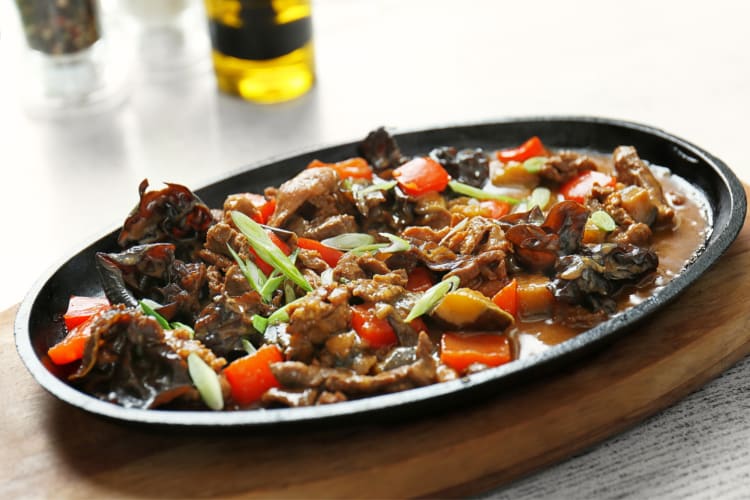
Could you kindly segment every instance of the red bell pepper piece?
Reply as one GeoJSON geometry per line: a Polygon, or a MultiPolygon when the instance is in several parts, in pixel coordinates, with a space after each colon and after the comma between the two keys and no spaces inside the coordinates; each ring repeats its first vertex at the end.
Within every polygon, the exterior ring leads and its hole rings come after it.
{"type": "Polygon", "coordinates": [[[314,160],[309,164],[307,168],[329,167],[335,169],[341,179],[351,178],[372,180],[373,175],[372,169],[364,158],[359,157],[355,157],[340,162],[332,163],[326,163],[318,160],[314,160]]]}
{"type": "Polygon", "coordinates": [[[329,247],[316,240],[299,237],[297,240],[297,247],[317,251],[321,258],[331,267],[335,267],[339,260],[343,256],[343,252],[331,247],[329,247]]]}
{"type": "Polygon", "coordinates": [[[427,326],[421,317],[417,317],[409,323],[413,330],[418,333],[423,331],[428,332],[428,330],[427,326]]]}
{"type": "Polygon", "coordinates": [[[514,316],[517,316],[518,308],[518,284],[516,279],[514,278],[510,283],[506,285],[492,297],[492,301],[499,307],[514,316]]]}
{"type": "MultiPolygon", "coordinates": [[[[96,315],[94,314],[70,330],[64,339],[48,349],[48,355],[54,364],[59,365],[63,365],[80,360],[83,356],[86,344],[91,336],[90,328],[96,315]]],[[[111,306],[107,305],[106,310],[111,306]]],[[[100,309],[98,312],[106,309],[100,309]]]]}
{"type": "Polygon", "coordinates": [[[266,224],[268,220],[275,210],[276,202],[274,198],[268,199],[264,196],[259,194],[250,193],[246,194],[257,211],[257,213],[253,216],[251,218],[260,224],[266,224]]]}
{"type": "Polygon", "coordinates": [[[419,196],[431,191],[442,191],[447,187],[450,177],[446,170],[437,162],[428,157],[418,157],[404,164],[393,171],[393,178],[398,181],[399,186],[408,196],[419,196]]]}
{"type": "Polygon", "coordinates": [[[480,202],[481,207],[488,212],[488,217],[496,219],[508,214],[510,212],[511,206],[510,204],[502,201],[496,200],[485,200],[480,202]]]}
{"type": "Polygon", "coordinates": [[[282,354],[277,346],[268,344],[263,346],[255,352],[235,360],[225,368],[223,372],[231,388],[232,399],[239,404],[245,406],[259,401],[264,393],[271,388],[281,386],[269,368],[272,363],[284,361],[282,354]]]}
{"type": "Polygon", "coordinates": [[[462,334],[450,332],[445,332],[442,337],[440,358],[443,363],[460,373],[464,371],[473,363],[480,363],[490,367],[498,366],[511,361],[510,345],[507,337],[488,333],[468,334],[462,334]]]}
{"type": "Polygon", "coordinates": [[[585,171],[566,183],[561,187],[560,191],[567,200],[571,200],[580,203],[584,203],[586,197],[590,195],[595,185],[604,186],[615,186],[616,182],[616,178],[606,173],[590,170],[592,171],[585,171]]]}
{"type": "Polygon", "coordinates": [[[364,305],[352,306],[352,326],[359,336],[371,346],[375,348],[386,347],[396,344],[398,340],[394,330],[386,318],[378,318],[374,313],[371,307],[364,305]]]}
{"type": "Polygon", "coordinates": [[[541,141],[537,136],[533,136],[521,145],[515,148],[509,148],[497,151],[496,156],[499,161],[506,163],[513,161],[522,162],[530,158],[538,156],[548,156],[549,154],[541,141]]]}
{"type": "Polygon", "coordinates": [[[67,310],[63,316],[67,330],[70,331],[78,325],[89,319],[92,315],[102,310],[110,308],[110,303],[106,297],[90,297],[71,295],[67,310]]]}
{"type": "Polygon", "coordinates": [[[435,282],[433,275],[426,267],[419,266],[415,268],[409,273],[406,289],[413,292],[423,292],[429,289],[435,282]]]}

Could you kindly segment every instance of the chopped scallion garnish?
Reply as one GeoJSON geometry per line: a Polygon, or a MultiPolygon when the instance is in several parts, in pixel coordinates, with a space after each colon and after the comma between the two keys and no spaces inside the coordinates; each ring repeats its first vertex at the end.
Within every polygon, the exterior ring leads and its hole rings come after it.
{"type": "Polygon", "coordinates": [[[391,189],[397,185],[397,181],[386,181],[388,182],[375,183],[360,190],[356,192],[358,196],[362,196],[372,192],[379,191],[386,191],[391,189]]]}
{"type": "Polygon", "coordinates": [[[173,330],[179,329],[183,329],[189,332],[191,340],[193,338],[195,333],[193,328],[190,326],[186,324],[179,322],[171,322],[169,327],[173,330]]]}
{"type": "Polygon", "coordinates": [[[287,312],[287,307],[290,303],[280,308],[270,315],[267,319],[267,325],[273,325],[281,323],[288,322],[289,320],[289,316],[287,312]]]}
{"type": "Polygon", "coordinates": [[[481,200],[493,200],[502,201],[511,204],[516,204],[520,202],[520,200],[516,198],[496,193],[491,193],[475,187],[453,180],[451,180],[448,184],[451,189],[457,193],[481,200]]]}
{"type": "Polygon", "coordinates": [[[311,291],[312,287],[293,263],[272,241],[264,229],[256,222],[241,212],[235,211],[231,211],[231,217],[236,226],[246,237],[249,243],[261,259],[269,264],[306,291],[311,291]]]}
{"type": "Polygon", "coordinates": [[[292,285],[288,282],[287,281],[284,285],[284,291],[285,303],[289,303],[293,302],[297,298],[292,285]]]}
{"type": "Polygon", "coordinates": [[[189,354],[187,358],[188,370],[191,378],[206,406],[213,410],[221,410],[224,405],[223,397],[221,387],[218,376],[212,368],[197,354],[194,352],[189,354]]]}
{"type": "Polygon", "coordinates": [[[423,293],[423,294],[417,301],[404,321],[409,322],[424,314],[429,313],[443,298],[446,294],[456,288],[460,284],[460,280],[457,276],[453,276],[434,285],[423,293]]]}
{"type": "Polygon", "coordinates": [[[285,279],[285,277],[281,275],[270,277],[268,278],[259,292],[262,298],[266,303],[270,302],[273,294],[279,287],[285,279]]]}
{"type": "Polygon", "coordinates": [[[523,162],[523,166],[526,171],[530,173],[537,173],[541,171],[543,167],[547,160],[547,157],[536,156],[538,157],[533,157],[528,159],[523,162]]]}
{"type": "Polygon", "coordinates": [[[361,254],[378,251],[390,245],[383,243],[371,243],[354,248],[348,251],[354,254],[361,254]]]}
{"type": "Polygon", "coordinates": [[[383,232],[378,234],[390,240],[391,244],[387,246],[381,248],[377,251],[384,253],[392,253],[408,251],[411,247],[410,243],[406,240],[402,238],[396,236],[392,234],[383,232]]]}
{"type": "Polygon", "coordinates": [[[361,233],[343,233],[336,236],[322,240],[320,244],[343,251],[348,251],[363,246],[372,244],[375,241],[372,235],[361,233]]]}
{"type": "Polygon", "coordinates": [[[616,228],[616,224],[612,217],[605,211],[601,210],[597,210],[590,215],[590,219],[597,227],[603,231],[607,232],[611,232],[616,228]]]}
{"type": "Polygon", "coordinates": [[[251,318],[251,320],[253,327],[256,330],[261,333],[265,332],[268,325],[268,319],[265,318],[255,313],[251,318]]]}
{"type": "Polygon", "coordinates": [[[332,268],[328,268],[322,272],[320,276],[322,285],[328,285],[333,283],[333,274],[334,270],[332,268]]]}
{"type": "Polygon", "coordinates": [[[550,202],[551,198],[551,193],[549,189],[544,187],[538,187],[533,190],[528,199],[527,206],[527,210],[531,210],[537,205],[542,211],[547,207],[550,202]]]}
{"type": "Polygon", "coordinates": [[[260,291],[263,287],[266,281],[266,278],[264,274],[252,261],[248,260],[246,261],[241,258],[231,246],[227,242],[227,248],[250,285],[253,291],[260,291]]]}
{"type": "Polygon", "coordinates": [[[241,341],[243,348],[248,354],[252,354],[256,352],[257,350],[250,341],[244,338],[241,341]]]}
{"type": "Polygon", "coordinates": [[[160,314],[153,309],[145,300],[140,300],[139,304],[143,312],[148,315],[154,317],[157,321],[163,328],[168,330],[171,329],[168,321],[160,314]]]}

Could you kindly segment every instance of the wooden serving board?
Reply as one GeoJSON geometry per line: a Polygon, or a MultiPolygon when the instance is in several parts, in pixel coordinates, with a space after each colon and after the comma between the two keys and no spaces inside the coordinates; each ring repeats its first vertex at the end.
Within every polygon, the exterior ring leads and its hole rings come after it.
{"type": "Polygon", "coordinates": [[[53,498],[156,497],[396,497],[465,495],[482,492],[566,458],[641,421],[692,392],[750,353],[750,234],[747,222],[739,237],[720,262],[678,299],[646,324],[602,350],[551,376],[523,384],[492,399],[436,416],[426,416],[397,423],[289,432],[247,429],[229,434],[206,433],[190,430],[168,432],[107,421],[64,404],[42,390],[27,372],[16,352],[11,328],[16,308],[0,313],[0,498],[43,497],[53,498]]]}

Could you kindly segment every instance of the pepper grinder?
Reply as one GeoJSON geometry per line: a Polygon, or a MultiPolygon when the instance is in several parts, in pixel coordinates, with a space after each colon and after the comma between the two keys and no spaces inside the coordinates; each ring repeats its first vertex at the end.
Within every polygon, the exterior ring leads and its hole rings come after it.
{"type": "Polygon", "coordinates": [[[21,61],[22,88],[28,109],[32,114],[52,116],[68,116],[101,108],[108,104],[118,104],[125,96],[125,57],[120,57],[106,32],[98,0],[15,0],[25,40],[21,61]]]}

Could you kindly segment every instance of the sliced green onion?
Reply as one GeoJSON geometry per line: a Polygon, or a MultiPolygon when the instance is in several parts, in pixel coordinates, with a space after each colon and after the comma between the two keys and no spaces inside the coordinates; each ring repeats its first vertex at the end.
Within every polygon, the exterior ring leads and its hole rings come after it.
{"type": "Polygon", "coordinates": [[[548,158],[539,156],[537,157],[533,157],[528,159],[523,162],[523,166],[526,171],[530,173],[537,173],[541,171],[548,158]]]}
{"type": "Polygon", "coordinates": [[[597,227],[603,231],[610,232],[616,228],[616,224],[612,217],[605,211],[601,210],[597,210],[591,214],[590,219],[597,227]]]}
{"type": "Polygon", "coordinates": [[[252,354],[256,352],[257,350],[250,341],[244,338],[241,340],[243,348],[248,354],[252,354]]]}
{"type": "Polygon", "coordinates": [[[263,272],[250,260],[244,261],[227,242],[227,248],[250,285],[252,290],[260,292],[266,282],[266,278],[263,272]]]}
{"type": "Polygon", "coordinates": [[[447,293],[458,287],[460,280],[457,276],[453,276],[436,284],[424,292],[422,296],[417,301],[404,321],[408,323],[418,317],[431,311],[442,299],[447,293]]]}
{"type": "Polygon", "coordinates": [[[266,303],[270,302],[274,292],[278,289],[281,284],[285,279],[285,276],[279,275],[268,278],[259,292],[262,298],[266,303]]]}
{"type": "Polygon", "coordinates": [[[397,185],[397,181],[386,181],[388,182],[375,183],[358,191],[356,195],[361,196],[377,191],[386,191],[391,189],[397,185]]]}
{"type": "Polygon", "coordinates": [[[161,326],[165,329],[171,329],[168,321],[161,315],[152,308],[149,304],[142,299],[139,304],[143,312],[148,315],[154,317],[161,326]]]}
{"type": "Polygon", "coordinates": [[[188,370],[191,378],[206,406],[213,410],[221,410],[224,405],[223,397],[218,376],[212,368],[194,352],[189,354],[187,358],[188,370]]]}
{"type": "Polygon", "coordinates": [[[372,244],[374,240],[372,235],[361,233],[343,233],[336,236],[322,240],[320,244],[340,250],[345,251],[352,250],[359,247],[372,244]]]}
{"type": "Polygon", "coordinates": [[[285,303],[289,303],[293,302],[297,298],[292,285],[288,282],[287,281],[284,285],[284,289],[285,303]]]}
{"type": "Polygon", "coordinates": [[[231,216],[234,223],[246,237],[249,243],[261,259],[268,263],[306,291],[311,291],[312,287],[306,280],[302,274],[289,259],[272,241],[264,229],[256,222],[241,212],[236,211],[232,211],[231,216]]]}
{"type": "Polygon", "coordinates": [[[536,187],[532,192],[529,197],[527,205],[527,210],[532,210],[536,206],[543,210],[547,207],[551,199],[551,193],[549,189],[544,187],[536,187]]]}
{"type": "Polygon", "coordinates": [[[251,318],[251,320],[253,327],[256,330],[261,333],[265,332],[268,325],[268,319],[265,318],[255,313],[251,318]]]}
{"type": "Polygon", "coordinates": [[[281,323],[289,322],[289,316],[287,312],[287,307],[290,303],[280,308],[270,315],[267,319],[267,325],[273,325],[281,323]]]}
{"type": "Polygon", "coordinates": [[[152,309],[155,310],[160,308],[164,306],[163,305],[149,298],[145,298],[140,301],[144,303],[152,309]]]}
{"type": "Polygon", "coordinates": [[[384,243],[373,243],[371,244],[364,245],[348,250],[352,253],[357,255],[370,252],[374,252],[380,250],[389,246],[388,244],[384,243]]]}
{"type": "Polygon", "coordinates": [[[289,319],[288,309],[291,305],[295,304],[301,301],[305,297],[301,297],[291,302],[278,309],[267,318],[268,326],[288,322],[290,318],[289,319]]]}
{"type": "Polygon", "coordinates": [[[333,283],[333,274],[334,270],[332,268],[328,268],[322,272],[320,276],[322,285],[328,285],[333,283]]]}
{"type": "Polygon", "coordinates": [[[392,253],[408,251],[411,247],[410,243],[406,240],[402,238],[396,236],[392,234],[383,232],[378,234],[390,240],[391,244],[387,246],[381,248],[377,251],[384,253],[392,253]]]}
{"type": "Polygon", "coordinates": [[[457,193],[481,200],[496,200],[505,202],[511,204],[517,204],[522,200],[512,197],[495,193],[491,193],[475,187],[453,180],[448,183],[451,189],[457,193]]]}
{"type": "Polygon", "coordinates": [[[179,322],[172,322],[169,327],[173,330],[179,329],[183,329],[188,331],[191,339],[193,338],[195,333],[193,328],[190,326],[186,324],[179,322]]]}
{"type": "Polygon", "coordinates": [[[410,243],[406,240],[389,233],[379,233],[381,236],[386,238],[392,242],[390,244],[384,243],[373,243],[374,239],[369,235],[361,235],[369,238],[366,240],[362,237],[362,241],[367,241],[367,243],[348,249],[349,252],[356,254],[361,254],[369,252],[395,253],[397,252],[408,251],[411,247],[410,243]]]}

